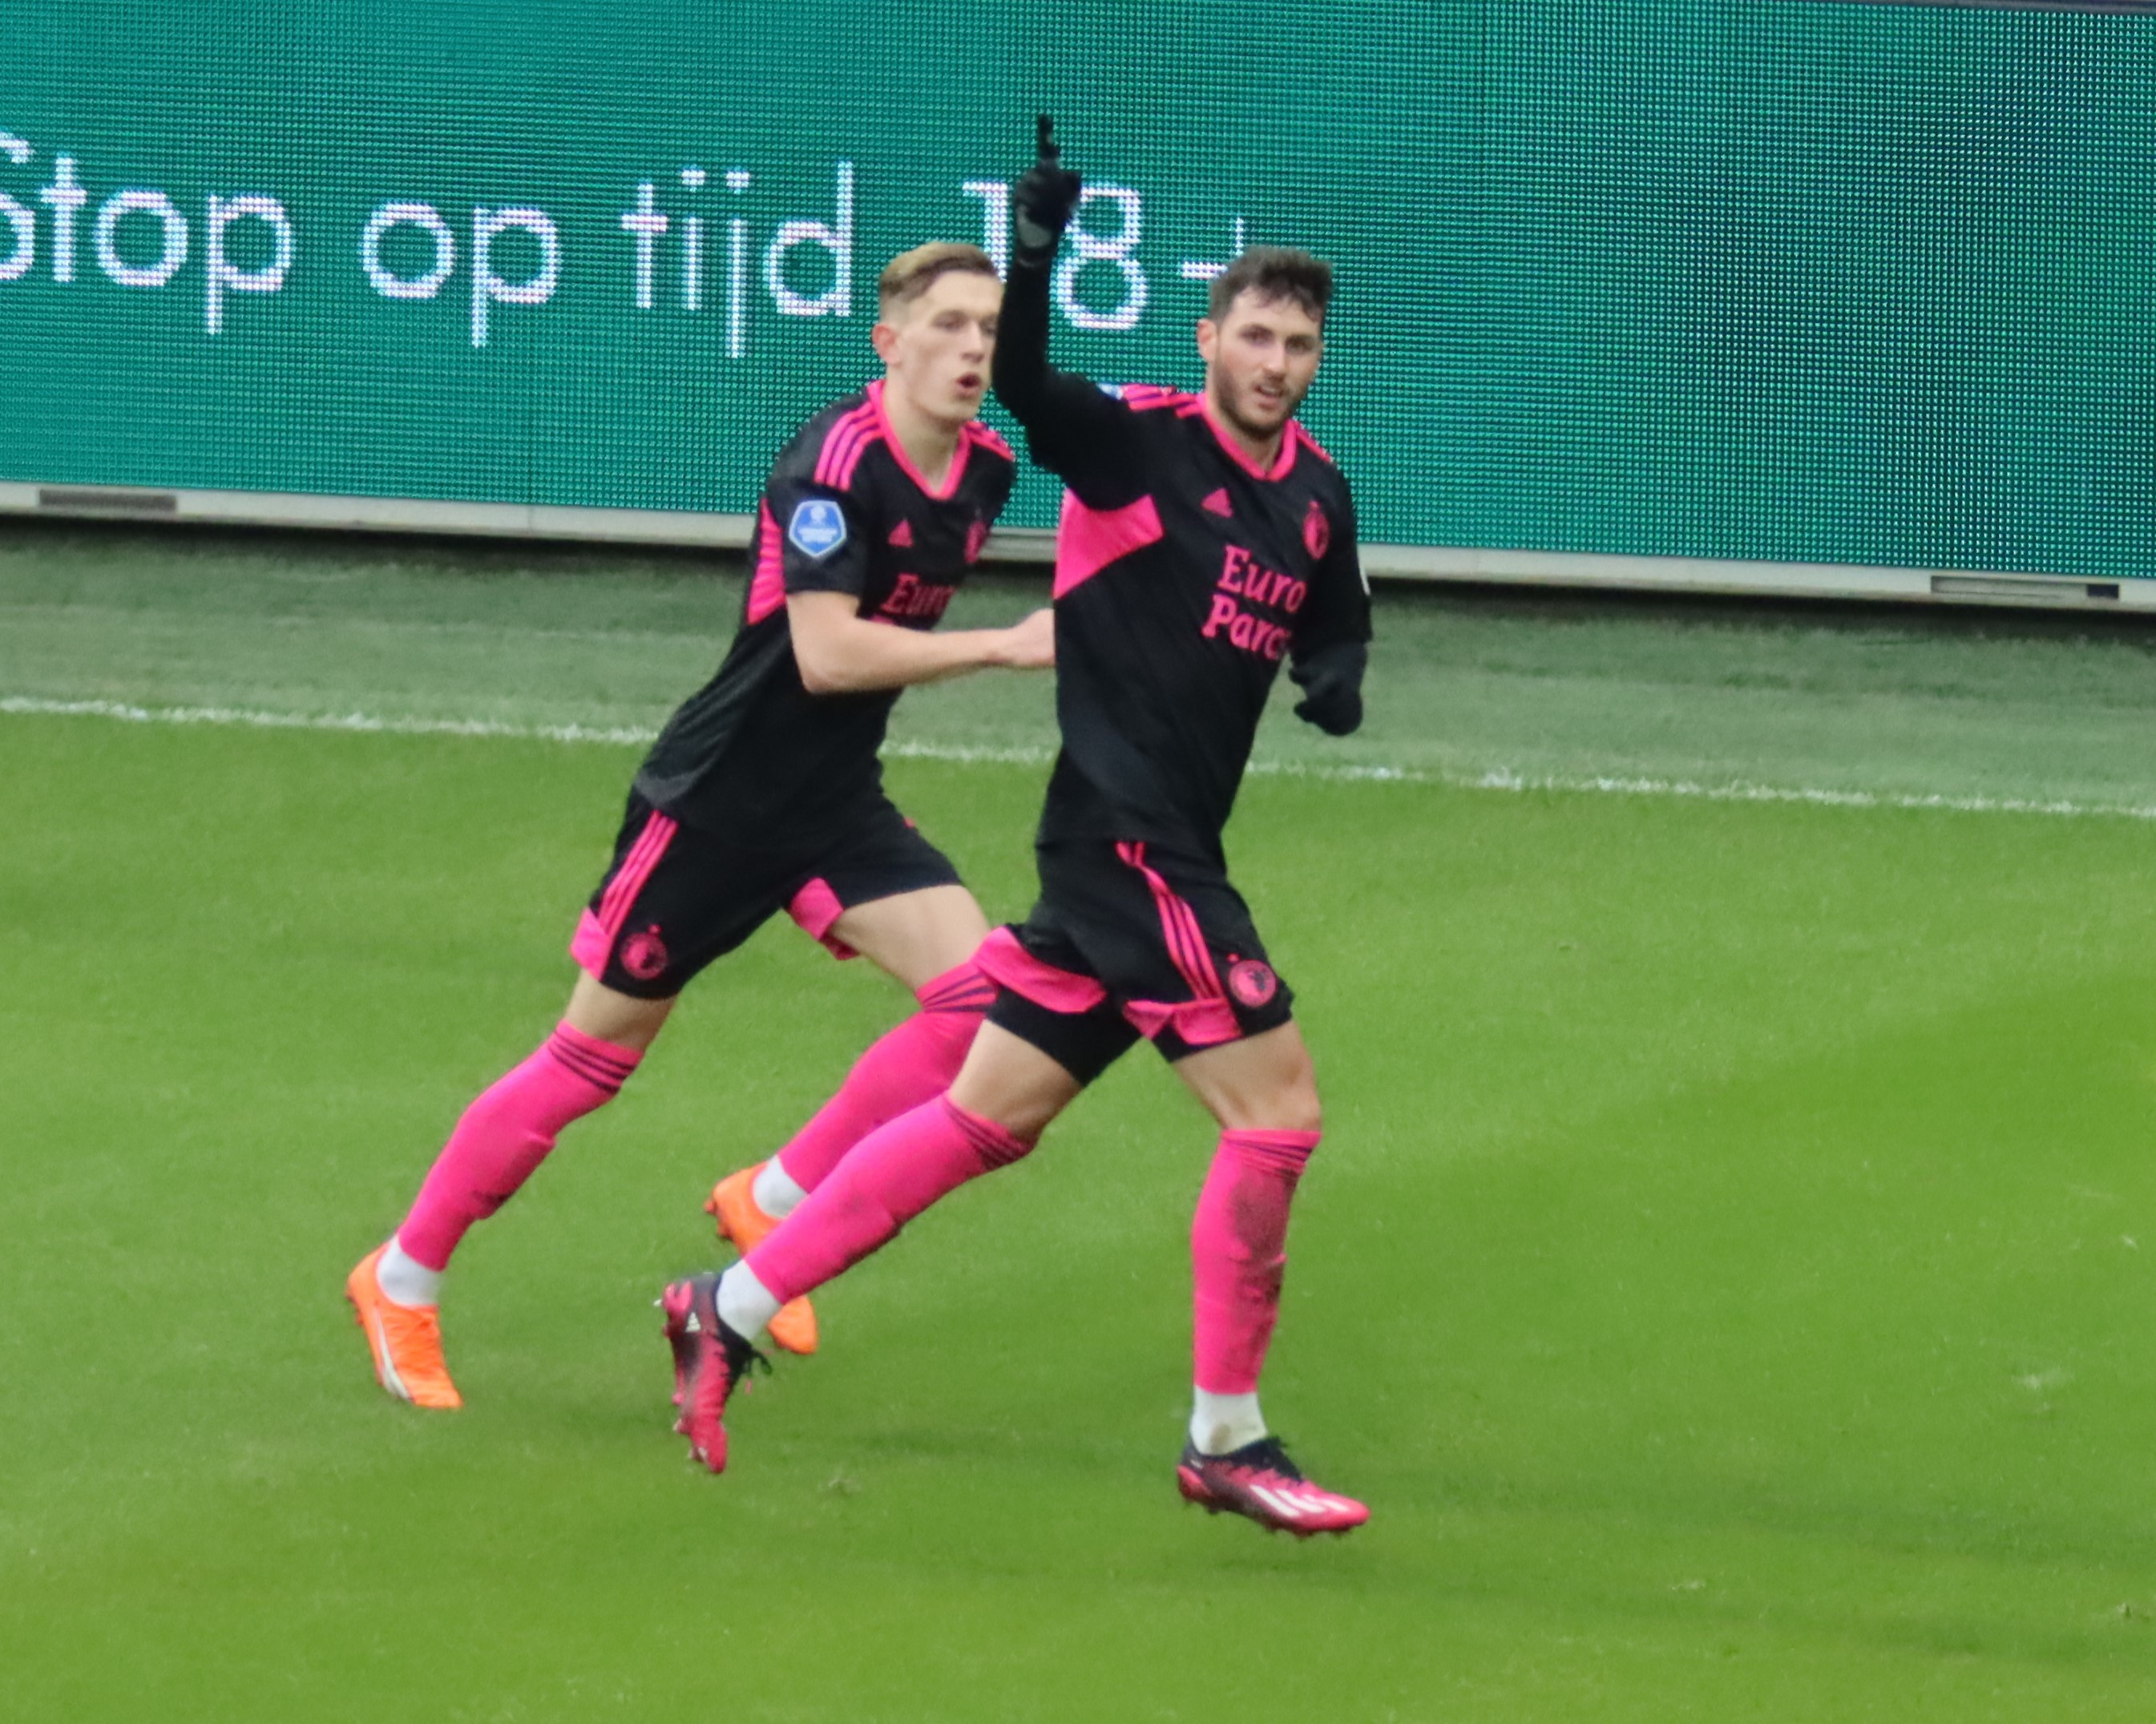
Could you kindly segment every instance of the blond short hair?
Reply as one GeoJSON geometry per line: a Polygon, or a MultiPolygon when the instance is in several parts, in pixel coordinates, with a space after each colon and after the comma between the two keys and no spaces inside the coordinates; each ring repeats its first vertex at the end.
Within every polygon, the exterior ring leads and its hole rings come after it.
{"type": "Polygon", "coordinates": [[[955,273],[978,274],[995,280],[998,273],[993,260],[981,248],[964,243],[935,242],[916,247],[894,258],[883,270],[878,285],[879,316],[886,319],[921,297],[942,275],[955,273]]]}

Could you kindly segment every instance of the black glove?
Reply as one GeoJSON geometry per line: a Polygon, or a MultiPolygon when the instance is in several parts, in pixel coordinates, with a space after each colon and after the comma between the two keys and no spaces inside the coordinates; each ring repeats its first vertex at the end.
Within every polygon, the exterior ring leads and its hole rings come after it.
{"type": "Polygon", "coordinates": [[[1053,255],[1079,201],[1081,189],[1080,176],[1060,166],[1060,150],[1053,138],[1053,117],[1045,114],[1037,116],[1039,155],[1035,164],[1015,183],[1012,202],[1015,262],[1034,267],[1044,266],[1053,255]]]}
{"type": "Polygon", "coordinates": [[[1348,736],[1360,726],[1363,716],[1361,686],[1367,666],[1368,646],[1360,641],[1339,641],[1296,659],[1291,669],[1291,678],[1306,695],[1294,708],[1295,716],[1333,736],[1348,736]]]}

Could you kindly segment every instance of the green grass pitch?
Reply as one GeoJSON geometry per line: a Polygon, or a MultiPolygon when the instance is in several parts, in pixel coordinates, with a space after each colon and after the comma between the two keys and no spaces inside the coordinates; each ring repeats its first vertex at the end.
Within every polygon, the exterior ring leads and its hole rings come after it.
{"type": "MultiPolygon", "coordinates": [[[[1127,1059],[1019,1168],[964,1191],[821,1297],[826,1345],[737,1403],[732,1470],[703,1478],[671,1434],[657,1286],[713,1255],[698,1203],[715,1175],[779,1143],[902,1003],[891,986],[776,926],[698,983],[643,1071],[459,1257],[445,1316],[466,1412],[418,1416],[374,1388],[341,1279],[392,1224],[461,1106],[552,1023],[571,975],[562,947],[609,842],[634,746],[120,721],[51,710],[77,700],[502,721],[649,724],[709,664],[732,591],[660,564],[602,583],[591,567],[148,538],[22,535],[1,549],[0,823],[0,1716],[12,1720],[1502,1721],[2145,1719],[2156,1711],[2156,829],[2148,820],[1473,787],[1484,771],[2139,806],[2156,799],[2146,638],[2070,626],[1391,600],[1370,731],[1345,757],[1410,778],[1253,777],[1230,848],[1318,1057],[1329,1127],[1299,1204],[1266,1409],[1317,1475],[1373,1505],[1363,1532],[1305,1545],[1183,1510],[1171,1482],[1188,1379],[1186,1228],[1213,1132],[1149,1052],[1127,1059]]],[[[999,916],[1024,908],[1039,764],[901,758],[893,790],[999,916]]],[[[906,736],[924,750],[1043,737],[1043,690],[1003,678],[921,700],[906,736]]],[[[1267,736],[1276,765],[1326,757],[1287,730],[1267,736]]]]}

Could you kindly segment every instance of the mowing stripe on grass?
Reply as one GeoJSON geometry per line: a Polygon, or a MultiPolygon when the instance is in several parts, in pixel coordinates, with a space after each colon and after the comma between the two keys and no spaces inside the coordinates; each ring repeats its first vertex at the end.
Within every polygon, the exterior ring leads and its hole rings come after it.
{"type": "MultiPolygon", "coordinates": [[[[1253,774],[1342,782],[1409,782],[1514,793],[1537,791],[1868,809],[1884,808],[2156,822],[2156,806],[2076,800],[1879,793],[1812,786],[1779,786],[1740,781],[1716,784],[1651,777],[1519,773],[1502,770],[1455,773],[1383,765],[1331,766],[1257,760],[1249,768],[1253,774]]],[[[362,713],[313,714],[221,706],[150,707],[105,700],[67,700],[0,696],[0,716],[89,716],[137,724],[218,726],[398,735],[480,737],[616,746],[647,746],[658,734],[654,727],[531,725],[487,721],[386,717],[362,713]]],[[[1052,759],[1050,750],[902,742],[886,743],[886,757],[949,762],[1042,765],[1052,759]]]]}

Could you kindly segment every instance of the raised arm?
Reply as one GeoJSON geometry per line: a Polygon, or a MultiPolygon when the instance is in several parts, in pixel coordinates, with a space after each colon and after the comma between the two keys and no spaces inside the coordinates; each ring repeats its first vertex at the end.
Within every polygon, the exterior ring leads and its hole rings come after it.
{"type": "Polygon", "coordinates": [[[1079,203],[1082,185],[1077,174],[1061,166],[1050,115],[1038,116],[1039,159],[1013,189],[1014,244],[992,370],[993,392],[1025,431],[1029,453],[1035,464],[1059,475],[1081,493],[1116,485],[1129,457],[1128,409],[1082,376],[1057,371],[1048,363],[1050,290],[1058,244],[1079,203]]]}

